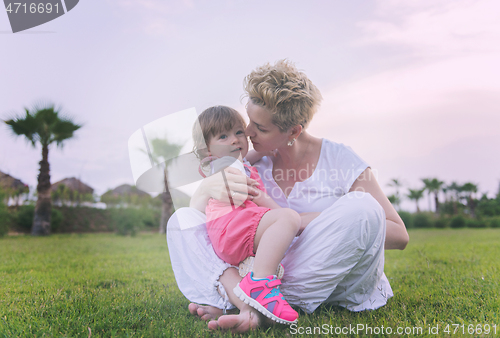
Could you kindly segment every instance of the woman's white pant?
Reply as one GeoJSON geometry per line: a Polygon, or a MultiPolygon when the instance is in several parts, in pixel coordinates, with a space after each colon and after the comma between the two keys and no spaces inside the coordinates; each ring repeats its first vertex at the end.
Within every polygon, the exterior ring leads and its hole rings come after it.
{"type": "MultiPolygon", "coordinates": [[[[326,302],[342,306],[352,311],[375,309],[384,305],[393,294],[384,272],[385,213],[379,204],[369,193],[352,192],[343,196],[334,204],[323,212],[307,226],[300,236],[296,238],[288,250],[282,262],[285,269],[281,290],[289,303],[298,306],[308,313],[312,312],[322,303],[326,302]]],[[[183,208],[176,211],[169,221],[167,229],[167,240],[172,266],[179,289],[190,301],[227,309],[227,300],[220,295],[217,289],[223,289],[218,281],[219,277],[230,265],[221,260],[213,250],[206,229],[204,214],[193,208],[183,208]]]]}

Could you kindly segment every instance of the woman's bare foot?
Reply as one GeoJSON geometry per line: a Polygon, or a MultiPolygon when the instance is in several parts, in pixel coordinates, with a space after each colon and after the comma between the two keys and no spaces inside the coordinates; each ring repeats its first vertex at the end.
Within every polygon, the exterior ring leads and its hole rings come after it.
{"type": "Polygon", "coordinates": [[[215,320],[221,316],[223,312],[223,310],[212,306],[204,306],[194,303],[190,303],[188,307],[190,313],[193,315],[200,317],[203,321],[215,320]]]}
{"type": "Polygon", "coordinates": [[[219,317],[218,320],[211,320],[208,324],[209,329],[213,330],[217,330],[230,331],[234,333],[241,333],[246,332],[250,330],[255,330],[263,324],[270,324],[273,322],[263,316],[257,311],[253,309],[249,309],[234,315],[224,315],[219,317]]]}

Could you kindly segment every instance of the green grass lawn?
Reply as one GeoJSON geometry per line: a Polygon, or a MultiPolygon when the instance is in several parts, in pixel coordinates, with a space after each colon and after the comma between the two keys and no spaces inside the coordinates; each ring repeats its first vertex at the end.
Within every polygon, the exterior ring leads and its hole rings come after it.
{"type": "MultiPolygon", "coordinates": [[[[178,290],[171,268],[165,238],[156,234],[141,234],[136,237],[121,237],[111,234],[88,234],[82,235],[57,235],[41,238],[26,236],[0,238],[0,337],[34,336],[77,337],[88,337],[90,327],[92,337],[128,336],[141,337],[173,337],[232,336],[227,333],[210,333],[203,322],[195,319],[187,310],[188,302],[178,290]]],[[[405,251],[387,251],[385,270],[395,294],[383,309],[354,314],[342,308],[322,306],[312,316],[301,313],[297,330],[291,333],[289,327],[278,325],[247,334],[252,337],[300,336],[299,327],[306,330],[333,330],[352,327],[365,328],[356,333],[365,334],[370,327],[375,332],[393,330],[391,335],[381,334],[373,336],[395,336],[398,327],[413,333],[405,336],[448,336],[444,331],[448,325],[450,336],[460,336],[473,328],[474,336],[496,336],[500,336],[500,285],[500,229],[416,230],[410,232],[410,243],[405,251]],[[430,328],[438,329],[438,335],[428,333],[430,328]],[[484,333],[485,324],[489,324],[490,334],[484,333]],[[422,327],[422,334],[417,334],[418,327],[422,327]]],[[[342,336],[355,336],[352,331],[342,336]]]]}

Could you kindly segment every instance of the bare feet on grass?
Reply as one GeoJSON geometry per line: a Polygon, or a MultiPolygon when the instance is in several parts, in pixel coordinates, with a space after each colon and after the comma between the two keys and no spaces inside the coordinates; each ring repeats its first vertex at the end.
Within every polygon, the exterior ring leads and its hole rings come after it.
{"type": "Polygon", "coordinates": [[[257,311],[249,307],[238,314],[234,314],[222,315],[222,310],[211,306],[204,306],[194,303],[190,303],[188,307],[190,313],[205,321],[209,321],[208,328],[212,330],[230,331],[234,333],[241,333],[256,329],[263,324],[269,325],[273,323],[273,321],[263,316],[257,311]]]}
{"type": "Polygon", "coordinates": [[[233,333],[241,333],[256,329],[261,325],[262,321],[261,315],[257,311],[251,310],[249,311],[243,311],[238,314],[232,315],[224,315],[219,317],[218,320],[211,320],[208,324],[209,330],[215,330],[230,331],[233,333]]]}
{"type": "Polygon", "coordinates": [[[221,316],[223,312],[222,309],[217,308],[212,306],[204,306],[194,303],[190,303],[188,307],[190,313],[193,315],[200,317],[200,319],[205,320],[203,321],[215,320],[220,316],[221,316]]]}

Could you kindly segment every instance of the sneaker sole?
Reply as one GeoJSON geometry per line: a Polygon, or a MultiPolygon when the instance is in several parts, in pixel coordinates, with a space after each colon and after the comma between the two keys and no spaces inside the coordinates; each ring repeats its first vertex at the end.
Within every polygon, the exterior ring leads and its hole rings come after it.
{"type": "Polygon", "coordinates": [[[288,321],[278,317],[269,311],[263,306],[255,300],[252,298],[246,295],[240,287],[238,282],[238,284],[233,290],[233,291],[237,297],[238,296],[240,300],[249,305],[260,312],[261,313],[272,320],[279,323],[289,325],[294,324],[298,322],[298,319],[297,319],[293,321],[288,321]]]}

